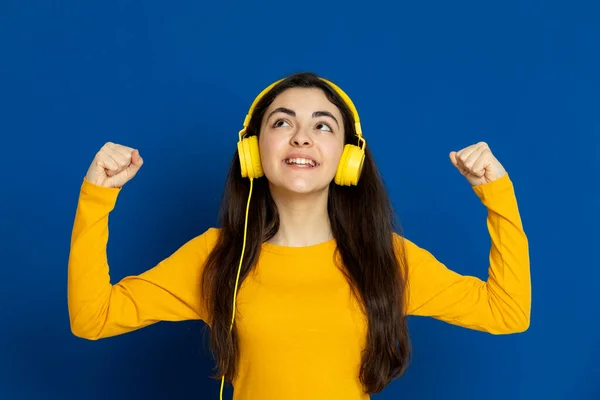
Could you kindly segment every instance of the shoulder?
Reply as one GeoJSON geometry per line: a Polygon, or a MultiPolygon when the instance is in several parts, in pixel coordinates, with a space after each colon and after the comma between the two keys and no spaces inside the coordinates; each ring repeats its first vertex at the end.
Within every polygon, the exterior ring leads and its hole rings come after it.
{"type": "Polygon", "coordinates": [[[215,241],[218,237],[221,231],[221,228],[212,227],[208,227],[200,236],[204,237],[207,241],[215,241]]]}
{"type": "Polygon", "coordinates": [[[406,275],[414,279],[416,275],[426,275],[440,272],[440,267],[444,267],[429,249],[419,245],[413,241],[402,235],[395,233],[393,235],[393,240],[394,248],[398,257],[400,265],[406,275]]]}
{"type": "Polygon", "coordinates": [[[209,252],[213,249],[218,239],[221,229],[214,227],[209,227],[203,232],[197,236],[193,240],[198,241],[198,244],[202,246],[204,251],[209,252]]]}
{"type": "Polygon", "coordinates": [[[420,247],[414,242],[407,238],[407,237],[396,232],[393,232],[393,244],[396,251],[399,251],[409,259],[413,259],[417,256],[422,255],[426,250],[420,247]]]}
{"type": "Polygon", "coordinates": [[[179,247],[177,253],[190,257],[196,256],[205,257],[211,252],[215,245],[220,232],[219,228],[210,227],[202,232],[192,237],[179,247]]]}

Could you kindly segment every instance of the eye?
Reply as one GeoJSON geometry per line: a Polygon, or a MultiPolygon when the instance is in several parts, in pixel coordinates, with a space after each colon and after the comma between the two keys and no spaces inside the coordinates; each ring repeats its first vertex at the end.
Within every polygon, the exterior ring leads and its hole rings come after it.
{"type": "Polygon", "coordinates": [[[272,126],[273,127],[275,128],[285,126],[282,124],[286,124],[288,123],[284,120],[280,119],[274,122],[272,126]]]}
{"type": "Polygon", "coordinates": [[[318,130],[319,129],[321,128],[319,127],[325,127],[329,132],[333,132],[332,131],[331,127],[328,124],[324,123],[319,123],[316,125],[318,130]]]}

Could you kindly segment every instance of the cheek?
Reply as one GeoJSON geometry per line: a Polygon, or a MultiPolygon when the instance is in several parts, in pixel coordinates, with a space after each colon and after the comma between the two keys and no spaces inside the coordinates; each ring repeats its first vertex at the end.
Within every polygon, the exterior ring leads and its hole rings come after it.
{"type": "Polygon", "coordinates": [[[275,140],[269,139],[267,135],[262,135],[264,136],[259,137],[259,150],[263,167],[268,169],[270,165],[272,165],[279,160],[275,159],[277,158],[279,144],[275,140]]]}
{"type": "Polygon", "coordinates": [[[336,140],[331,142],[327,144],[327,149],[326,149],[328,156],[331,160],[337,164],[343,153],[344,144],[343,143],[336,140]]]}

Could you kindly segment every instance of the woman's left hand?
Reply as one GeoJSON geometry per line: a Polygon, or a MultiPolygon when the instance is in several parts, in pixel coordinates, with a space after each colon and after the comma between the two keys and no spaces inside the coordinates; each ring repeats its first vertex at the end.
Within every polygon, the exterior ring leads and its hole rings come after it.
{"type": "Polygon", "coordinates": [[[506,172],[504,168],[492,153],[486,142],[481,142],[469,146],[457,151],[451,151],[449,155],[452,163],[468,181],[473,186],[479,185],[491,182],[502,177],[506,172]]]}

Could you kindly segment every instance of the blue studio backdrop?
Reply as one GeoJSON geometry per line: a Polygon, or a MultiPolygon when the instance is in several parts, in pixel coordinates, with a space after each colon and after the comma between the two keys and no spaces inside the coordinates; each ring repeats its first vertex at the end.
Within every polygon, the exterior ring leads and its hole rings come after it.
{"type": "Polygon", "coordinates": [[[200,322],[161,323],[118,337],[93,342],[77,338],[70,331],[67,307],[67,266],[70,236],[80,184],[96,152],[107,140],[140,149],[145,163],[139,174],[125,186],[111,215],[108,251],[112,281],[149,269],[194,236],[217,223],[217,212],[229,161],[235,151],[238,132],[251,101],[267,84],[294,72],[313,71],[339,84],[354,99],[361,116],[364,133],[378,163],[406,235],[456,271],[486,279],[490,241],[485,224],[486,210],[450,161],[448,153],[485,140],[512,176],[530,245],[533,291],[532,324],[524,334],[498,336],[472,331],[422,317],[409,320],[415,356],[408,372],[373,399],[600,399],[600,314],[596,292],[600,274],[598,259],[600,36],[598,3],[515,0],[493,3],[476,1],[377,2],[307,1],[301,3],[90,1],[45,2],[5,0],[0,5],[0,158],[2,162],[0,241],[2,259],[0,286],[0,399],[217,399],[221,382],[209,379],[213,365],[200,322]]]}

